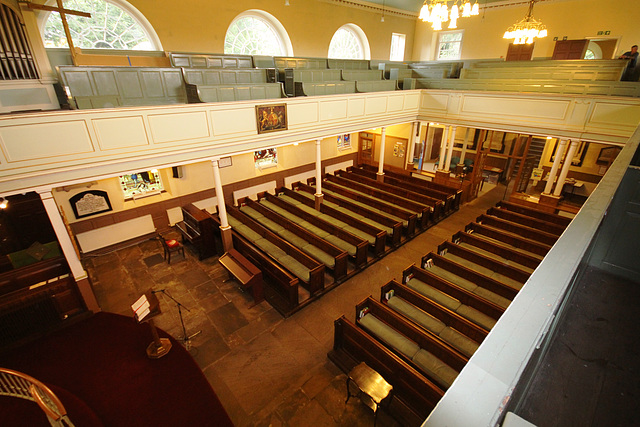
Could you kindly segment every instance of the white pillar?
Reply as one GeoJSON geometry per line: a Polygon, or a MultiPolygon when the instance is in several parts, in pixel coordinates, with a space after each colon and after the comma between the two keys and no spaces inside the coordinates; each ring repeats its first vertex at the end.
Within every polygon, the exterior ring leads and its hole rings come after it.
{"type": "Polygon", "coordinates": [[[440,152],[439,162],[438,165],[439,165],[438,169],[440,170],[444,170],[444,166],[446,150],[448,140],[448,136],[450,128],[445,126],[442,137],[441,141],[440,152]]]}
{"type": "Polygon", "coordinates": [[[229,226],[225,203],[220,174],[219,167],[219,159],[215,158],[217,159],[212,159],[213,172],[214,178],[214,184],[216,192],[217,203],[218,207],[218,213],[220,220],[221,226],[219,227],[223,230],[230,228],[229,226]]]}
{"type": "Polygon", "coordinates": [[[449,140],[449,144],[447,154],[447,158],[445,167],[445,171],[450,171],[450,168],[451,164],[454,145],[457,126],[452,126],[451,134],[449,140]]]}
{"type": "Polygon", "coordinates": [[[88,309],[95,312],[100,311],[99,305],[91,287],[87,274],[83,267],[78,254],[63,220],[54,198],[50,189],[48,190],[38,191],[63,253],[83,299],[88,309]]]}
{"type": "Polygon", "coordinates": [[[322,162],[321,144],[322,140],[317,138],[316,143],[316,156],[315,165],[316,171],[315,169],[316,175],[316,190],[315,197],[322,197],[322,167],[321,160],[322,162]]]}
{"type": "Polygon", "coordinates": [[[556,150],[554,161],[550,172],[548,178],[545,188],[543,192],[545,194],[551,194],[551,193],[559,167],[566,149],[567,141],[566,139],[561,139],[558,143],[556,150]]]}
{"type": "Polygon", "coordinates": [[[409,141],[409,147],[407,151],[407,155],[405,161],[405,169],[411,162],[413,165],[413,161],[415,152],[415,148],[416,142],[419,136],[421,127],[421,123],[418,121],[413,121],[412,124],[412,132],[411,137],[409,141]]]}
{"type": "Polygon", "coordinates": [[[385,149],[386,131],[386,127],[382,127],[381,130],[381,144],[379,158],[379,165],[377,174],[380,175],[384,175],[384,159],[385,149]]]}
{"type": "Polygon", "coordinates": [[[572,160],[578,145],[578,141],[571,141],[571,142],[566,155],[565,160],[553,194],[556,196],[560,196],[567,177],[572,160]]]}
{"type": "Polygon", "coordinates": [[[464,140],[462,147],[459,164],[464,166],[464,162],[466,155],[467,147],[468,143],[469,135],[471,129],[470,128],[466,128],[464,140]]]}

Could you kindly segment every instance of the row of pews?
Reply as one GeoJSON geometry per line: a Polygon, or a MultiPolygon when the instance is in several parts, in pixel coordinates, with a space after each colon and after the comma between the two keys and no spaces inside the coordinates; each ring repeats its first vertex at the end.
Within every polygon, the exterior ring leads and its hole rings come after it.
{"type": "Polygon", "coordinates": [[[335,321],[334,346],[327,356],[346,373],[359,363],[365,362],[384,377],[394,388],[393,396],[387,404],[389,412],[403,425],[420,425],[445,393],[554,243],[571,219],[502,201],[439,246],[436,251],[425,254],[418,265],[413,264],[403,271],[401,281],[393,280],[382,286],[379,299],[370,296],[356,305],[354,322],[343,316],[335,321]]]}
{"type": "MultiPolygon", "coordinates": [[[[247,197],[239,199],[236,206],[226,205],[228,221],[232,228],[233,247],[261,271],[264,281],[264,296],[282,315],[289,315],[359,272],[372,263],[458,209],[460,190],[405,175],[390,176],[386,184],[369,177],[372,173],[366,165],[324,175],[322,183],[323,201],[316,210],[316,187],[314,178],[307,183],[294,182],[291,189],[281,187],[272,192],[261,192],[254,199],[247,197]]],[[[211,216],[219,224],[218,216],[211,216]]]]}

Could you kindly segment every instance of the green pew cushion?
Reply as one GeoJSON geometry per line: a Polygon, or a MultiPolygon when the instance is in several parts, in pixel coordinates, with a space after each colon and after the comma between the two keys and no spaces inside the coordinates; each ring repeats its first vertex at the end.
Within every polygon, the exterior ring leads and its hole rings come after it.
{"type": "Polygon", "coordinates": [[[325,214],[320,214],[319,217],[320,218],[328,222],[333,224],[338,227],[343,228],[347,225],[347,224],[329,215],[325,214]]]}
{"type": "Polygon", "coordinates": [[[477,349],[479,345],[474,341],[462,334],[456,330],[450,327],[447,327],[441,331],[439,335],[442,339],[463,353],[465,356],[470,357],[474,354],[477,349]]]}
{"type": "Polygon", "coordinates": [[[388,305],[425,328],[437,335],[446,328],[445,324],[432,316],[401,298],[394,296],[388,300],[388,305]]]}
{"type": "Polygon", "coordinates": [[[264,216],[259,212],[252,208],[247,206],[244,206],[239,209],[242,211],[242,212],[252,217],[253,218],[260,218],[264,216]]]}
{"type": "Polygon", "coordinates": [[[419,345],[398,332],[371,314],[367,314],[359,320],[360,324],[381,340],[410,359],[412,359],[420,349],[419,345]]]}
{"type": "Polygon", "coordinates": [[[310,214],[315,216],[319,216],[320,214],[321,213],[317,210],[309,206],[302,204],[301,204],[297,207],[304,211],[310,214]]]}
{"type": "Polygon", "coordinates": [[[417,279],[413,278],[406,282],[408,286],[413,289],[425,296],[442,305],[454,311],[458,309],[462,305],[460,301],[436,289],[417,279]]]}
{"type": "Polygon", "coordinates": [[[253,242],[254,242],[259,239],[262,238],[261,235],[246,225],[242,224],[238,224],[238,225],[232,227],[235,229],[243,236],[249,240],[253,242]]]}
{"type": "Polygon", "coordinates": [[[475,291],[475,289],[479,287],[474,283],[457,275],[456,274],[438,266],[435,265],[427,269],[428,271],[450,282],[455,284],[460,287],[471,292],[475,291]]]}
{"type": "Polygon", "coordinates": [[[412,359],[415,364],[419,366],[432,378],[440,385],[446,389],[449,388],[459,373],[446,364],[441,360],[429,352],[421,348],[414,356],[412,359]]]}
{"type": "Polygon", "coordinates": [[[256,218],[256,221],[260,223],[262,225],[275,232],[277,232],[284,229],[284,227],[283,226],[268,218],[264,217],[259,217],[261,218],[256,218]]]}
{"type": "Polygon", "coordinates": [[[310,270],[290,255],[286,255],[278,259],[279,263],[286,269],[299,278],[305,282],[309,282],[310,274],[310,270]]]}
{"type": "Polygon", "coordinates": [[[254,242],[255,245],[274,258],[278,260],[283,257],[287,255],[286,252],[276,245],[265,238],[262,238],[255,241],[254,242]]]}
{"type": "Polygon", "coordinates": [[[325,265],[330,268],[334,268],[335,264],[335,258],[323,251],[317,247],[311,244],[307,244],[301,248],[304,252],[325,265]]]}
{"type": "Polygon", "coordinates": [[[307,245],[308,243],[306,240],[294,233],[288,230],[284,229],[277,232],[278,236],[279,235],[293,245],[299,248],[303,248],[302,247],[307,245]]]}
{"type": "Polygon", "coordinates": [[[477,287],[473,292],[473,293],[490,301],[498,305],[503,308],[507,308],[511,301],[508,299],[486,289],[481,287],[477,287]]]}
{"type": "Polygon", "coordinates": [[[337,247],[345,251],[351,256],[356,256],[356,246],[349,243],[345,241],[334,235],[327,235],[324,239],[332,244],[337,247]]]}
{"type": "Polygon", "coordinates": [[[353,234],[358,237],[367,241],[372,245],[374,245],[376,241],[376,240],[375,236],[372,236],[366,233],[361,230],[356,228],[349,225],[347,225],[344,229],[344,230],[353,234]]]}
{"type": "Polygon", "coordinates": [[[330,234],[326,231],[306,221],[302,221],[297,224],[306,229],[310,232],[321,238],[324,238],[330,234]]]}
{"type": "Polygon", "coordinates": [[[460,315],[482,327],[488,330],[492,329],[496,322],[496,320],[485,314],[473,308],[466,305],[461,305],[455,312],[460,315]]]}
{"type": "Polygon", "coordinates": [[[278,196],[278,197],[283,200],[290,204],[295,205],[300,205],[303,203],[285,194],[282,194],[278,196]]]}

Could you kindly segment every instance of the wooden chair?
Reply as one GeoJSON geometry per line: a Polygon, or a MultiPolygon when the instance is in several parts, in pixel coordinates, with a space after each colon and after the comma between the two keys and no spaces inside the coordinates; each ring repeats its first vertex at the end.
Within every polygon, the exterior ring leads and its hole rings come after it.
{"type": "Polygon", "coordinates": [[[171,254],[175,252],[182,253],[182,257],[185,258],[184,246],[176,239],[168,239],[162,236],[163,235],[158,235],[158,237],[161,242],[164,252],[164,257],[170,265],[171,258],[171,254]]]}

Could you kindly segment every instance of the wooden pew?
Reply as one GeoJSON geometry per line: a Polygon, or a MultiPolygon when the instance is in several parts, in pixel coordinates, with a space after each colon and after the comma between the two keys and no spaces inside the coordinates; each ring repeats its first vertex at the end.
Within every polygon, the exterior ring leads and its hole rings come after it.
{"type": "MultiPolygon", "coordinates": [[[[244,206],[249,207],[301,239],[307,244],[313,247],[309,250],[305,250],[306,245],[301,242],[302,248],[291,240],[298,240],[293,236],[284,235],[275,230],[271,230],[277,235],[313,258],[322,263],[333,272],[334,280],[338,281],[347,275],[348,254],[343,250],[328,242],[289,220],[247,197],[238,200],[239,209],[242,213],[244,206]],[[322,256],[318,257],[317,250],[320,250],[334,260],[331,263],[322,261],[322,256]]],[[[269,227],[262,223],[260,219],[251,217],[257,222],[269,229],[269,227]]]]}
{"type": "Polygon", "coordinates": [[[293,95],[288,96],[317,96],[356,93],[357,91],[356,86],[356,82],[350,81],[327,81],[323,82],[294,82],[294,88],[293,95]]]}
{"type": "Polygon", "coordinates": [[[454,312],[436,303],[417,292],[395,280],[391,280],[381,288],[381,302],[386,304],[391,297],[396,296],[401,298],[425,312],[440,320],[446,325],[451,327],[478,343],[481,343],[487,335],[488,331],[454,312]]]}
{"type": "MultiPolygon", "coordinates": [[[[405,208],[398,204],[390,204],[383,202],[380,198],[373,195],[365,195],[358,192],[347,189],[342,186],[338,185],[332,180],[330,175],[326,175],[322,185],[324,189],[343,197],[363,203],[370,207],[389,214],[401,219],[405,222],[404,227],[405,231],[408,236],[415,234],[418,217],[417,212],[421,212],[421,208],[405,200],[398,202],[405,206],[411,205],[411,208],[405,208]]],[[[310,180],[311,186],[315,182],[315,178],[310,180]]],[[[371,193],[375,193],[373,190],[371,193]]]]}
{"type": "MultiPolygon", "coordinates": [[[[330,194],[324,193],[323,200],[334,204],[365,217],[393,231],[386,234],[389,236],[390,246],[398,246],[401,242],[403,230],[403,226],[402,222],[398,221],[373,210],[365,208],[360,205],[351,202],[341,197],[337,197],[330,194]]],[[[315,188],[300,182],[292,184],[293,190],[303,191],[308,194],[313,195],[315,194],[315,188]]]]}
{"type": "Polygon", "coordinates": [[[476,233],[526,251],[544,257],[550,249],[551,246],[525,238],[516,236],[512,234],[502,232],[493,228],[474,222],[465,226],[465,232],[470,233],[476,233]]]}
{"type": "Polygon", "coordinates": [[[448,259],[433,252],[431,252],[421,257],[421,267],[429,272],[430,266],[436,266],[452,273],[504,298],[511,300],[517,295],[518,290],[508,285],[479,273],[467,267],[448,259]]]}
{"type": "MultiPolygon", "coordinates": [[[[416,279],[455,299],[460,303],[478,312],[492,320],[493,325],[497,321],[504,311],[503,308],[456,285],[429,272],[412,264],[403,271],[402,283],[414,289],[409,283],[411,279],[416,279]]],[[[480,322],[467,312],[462,312],[458,309],[456,313],[462,316],[486,330],[490,330],[492,326],[485,324],[488,322],[480,322]]],[[[431,297],[424,295],[428,298],[431,297]]]]}
{"type": "Polygon", "coordinates": [[[369,70],[371,69],[369,60],[361,59],[347,59],[327,58],[327,66],[329,69],[350,70],[369,70]]]}
{"type": "MultiPolygon", "coordinates": [[[[308,280],[305,280],[297,274],[293,265],[275,257],[273,254],[268,254],[287,270],[296,275],[301,279],[302,283],[306,284],[311,295],[313,296],[324,289],[324,274],[325,266],[266,228],[253,219],[242,212],[237,208],[227,204],[227,211],[229,215],[238,220],[282,251],[288,256],[302,265],[308,272],[308,280]]],[[[255,242],[251,243],[258,246],[255,242]]]]}
{"type": "MultiPolygon", "coordinates": [[[[414,323],[399,314],[388,306],[377,301],[370,296],[356,305],[356,324],[367,331],[371,335],[375,336],[380,339],[375,332],[362,323],[362,319],[370,314],[391,328],[400,335],[417,344],[419,348],[428,352],[458,373],[460,372],[469,359],[463,355],[456,349],[431,332],[419,327],[414,323]]],[[[425,376],[441,388],[446,390],[448,381],[444,381],[414,361],[411,356],[403,353],[397,349],[391,349],[399,356],[425,374],[425,376]]]]}
{"type": "MultiPolygon", "coordinates": [[[[462,189],[451,187],[446,185],[437,183],[423,179],[414,177],[409,174],[403,174],[388,170],[384,170],[385,178],[388,176],[400,180],[425,188],[427,188],[446,193],[455,197],[454,208],[458,209],[461,201],[462,189]]],[[[358,166],[358,168],[366,171],[377,172],[377,168],[371,165],[362,164],[358,166]]]]}
{"type": "MultiPolygon", "coordinates": [[[[343,222],[354,228],[354,231],[358,230],[367,235],[373,238],[373,242],[368,242],[375,256],[383,254],[385,250],[385,244],[387,232],[355,218],[331,207],[326,204],[321,204],[320,208],[320,212],[326,214],[343,222]]],[[[303,195],[298,191],[291,190],[281,187],[276,190],[277,195],[285,195],[292,198],[308,207],[315,208],[315,201],[303,195]]],[[[401,223],[398,228],[401,234],[401,223]]]]}
{"type": "Polygon", "coordinates": [[[566,227],[570,224],[572,218],[569,218],[555,214],[538,210],[514,203],[506,201],[501,201],[497,203],[497,207],[513,212],[525,215],[544,221],[566,227]]]}
{"type": "MultiPolygon", "coordinates": [[[[442,215],[451,213],[454,209],[455,195],[445,192],[418,185],[411,182],[396,178],[385,173],[383,177],[383,182],[392,186],[427,196],[435,200],[443,203],[442,215]]],[[[377,174],[378,173],[361,168],[351,166],[347,168],[347,172],[359,176],[365,177],[373,180],[377,180],[377,174]]]]}
{"type": "Polygon", "coordinates": [[[493,227],[506,232],[510,232],[529,239],[551,246],[557,241],[558,236],[544,231],[539,231],[539,230],[493,216],[482,214],[475,219],[477,223],[493,227]]]}
{"type": "Polygon", "coordinates": [[[423,374],[347,319],[343,316],[334,322],[334,342],[333,347],[328,356],[343,372],[347,373],[360,362],[364,362],[381,375],[394,387],[390,410],[404,426],[419,426],[433,409],[445,392],[427,378],[423,374]]]}
{"type": "Polygon", "coordinates": [[[463,258],[473,263],[487,268],[502,275],[510,278],[524,284],[530,276],[530,274],[513,266],[496,260],[462,247],[450,241],[446,241],[438,246],[437,251],[438,255],[443,256],[450,254],[463,258]]]}
{"type": "Polygon", "coordinates": [[[525,253],[512,250],[504,246],[496,245],[489,241],[477,237],[473,234],[471,234],[461,231],[459,231],[452,236],[452,242],[456,244],[462,243],[466,243],[487,252],[492,253],[505,259],[530,268],[535,270],[541,261],[539,258],[533,257],[525,253]]]}
{"type": "MultiPolygon", "coordinates": [[[[292,314],[299,306],[299,293],[298,288],[300,280],[277,262],[242,236],[242,235],[232,228],[232,240],[234,249],[238,251],[252,263],[258,267],[262,273],[264,286],[264,297],[279,313],[286,317],[292,314]]],[[[220,221],[217,215],[210,215],[216,223],[220,227],[220,221]]]]}
{"type": "Polygon", "coordinates": [[[367,251],[369,242],[360,238],[349,232],[331,223],[309,213],[297,207],[286,202],[279,197],[273,195],[267,192],[257,194],[259,202],[264,199],[285,210],[291,214],[323,230],[353,246],[357,249],[353,258],[356,266],[363,266],[367,261],[367,251]]]}
{"type": "Polygon", "coordinates": [[[169,56],[173,67],[199,68],[220,69],[251,69],[255,67],[251,55],[204,54],[190,53],[174,52],[170,52],[169,56]]]}
{"type": "Polygon", "coordinates": [[[356,92],[359,93],[378,92],[383,91],[392,91],[399,90],[399,84],[397,80],[355,80],[356,92]]]}
{"type": "MultiPolygon", "coordinates": [[[[440,220],[444,215],[444,204],[441,200],[405,189],[388,183],[379,182],[374,178],[370,178],[356,174],[338,170],[334,172],[334,176],[353,181],[360,184],[380,190],[393,195],[423,204],[431,208],[427,212],[423,209],[423,215],[427,215],[428,222],[434,223],[440,220]]],[[[425,223],[424,218],[422,223],[425,223]]]]}
{"type": "Polygon", "coordinates": [[[492,216],[519,224],[552,234],[559,237],[564,231],[565,227],[529,216],[504,209],[495,207],[493,207],[487,210],[486,214],[492,216]]]}

